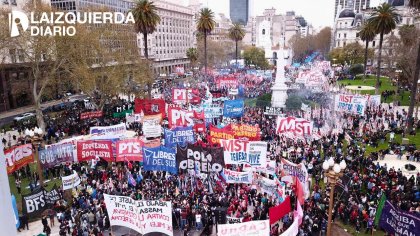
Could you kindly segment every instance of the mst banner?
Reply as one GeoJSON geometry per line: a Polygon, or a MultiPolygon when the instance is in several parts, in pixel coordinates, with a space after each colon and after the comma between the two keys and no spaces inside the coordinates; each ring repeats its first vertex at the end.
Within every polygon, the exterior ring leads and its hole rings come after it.
{"type": "Polygon", "coordinates": [[[64,143],[66,144],[59,144],[51,145],[49,148],[39,151],[39,159],[41,163],[42,168],[45,169],[51,168],[64,162],[72,162],[74,161],[73,150],[73,145],[69,143],[64,143]]]}
{"type": "Polygon", "coordinates": [[[252,172],[238,172],[227,169],[223,169],[223,174],[225,178],[226,183],[242,183],[251,184],[253,179],[253,175],[252,172]]]}
{"type": "Polygon", "coordinates": [[[171,148],[167,148],[162,146],[155,148],[145,148],[143,149],[144,155],[143,153],[144,158],[143,162],[144,166],[144,170],[149,171],[166,171],[175,174],[177,173],[176,162],[175,150],[171,148]]]}
{"type": "Polygon", "coordinates": [[[109,162],[114,161],[112,149],[112,141],[108,140],[89,140],[85,141],[77,141],[77,158],[79,162],[86,161],[88,161],[96,158],[97,157],[101,158],[109,162]]]}
{"type": "Polygon", "coordinates": [[[224,160],[225,164],[248,164],[252,166],[261,166],[266,167],[267,147],[267,142],[257,141],[248,141],[232,139],[233,140],[220,140],[224,153],[224,160]]]}
{"type": "Polygon", "coordinates": [[[313,122],[307,120],[303,118],[289,117],[278,117],[277,120],[277,129],[276,129],[278,134],[286,133],[290,132],[296,136],[308,136],[312,135],[313,126],[313,122]]]}
{"type": "Polygon", "coordinates": [[[420,235],[420,217],[412,213],[401,210],[395,207],[388,201],[386,201],[383,209],[381,217],[380,216],[379,226],[387,232],[396,235],[420,235]]]}
{"type": "Polygon", "coordinates": [[[260,220],[258,221],[251,221],[243,223],[229,224],[219,224],[218,227],[218,236],[265,236],[270,235],[270,229],[269,220],[260,220]]]}
{"type": "Polygon", "coordinates": [[[142,144],[141,140],[137,139],[133,138],[135,139],[130,139],[120,140],[116,142],[116,160],[117,162],[132,161],[143,161],[143,157],[142,148],[143,144],[142,144]]]}
{"type": "Polygon", "coordinates": [[[33,151],[32,148],[32,144],[24,144],[26,145],[16,146],[4,151],[7,167],[7,174],[10,174],[19,169],[34,161],[33,151]]]}
{"type": "Polygon", "coordinates": [[[194,132],[192,127],[175,127],[177,128],[169,129],[165,129],[165,146],[170,147],[171,147],[175,146],[179,144],[183,146],[187,143],[195,143],[195,137],[194,132]]]}
{"type": "Polygon", "coordinates": [[[342,111],[347,113],[358,114],[363,116],[364,115],[367,101],[366,97],[359,95],[358,95],[337,94],[336,96],[335,94],[335,111],[342,111]]]}
{"type": "Polygon", "coordinates": [[[223,115],[224,117],[237,118],[242,117],[244,112],[244,101],[243,99],[239,99],[237,100],[226,100],[224,103],[224,108],[223,115]]]}
{"type": "Polygon", "coordinates": [[[223,158],[223,148],[204,148],[201,146],[195,146],[189,143],[186,147],[182,147],[178,146],[176,156],[178,166],[181,171],[194,170],[196,166],[198,167],[200,172],[207,174],[211,172],[221,172],[225,164],[223,158]]]}
{"type": "Polygon", "coordinates": [[[149,233],[156,232],[171,236],[173,235],[172,222],[172,209],[171,202],[167,201],[155,201],[151,200],[147,201],[136,201],[129,197],[123,196],[116,196],[104,194],[105,202],[111,225],[123,226],[133,230],[144,235],[149,233]]]}

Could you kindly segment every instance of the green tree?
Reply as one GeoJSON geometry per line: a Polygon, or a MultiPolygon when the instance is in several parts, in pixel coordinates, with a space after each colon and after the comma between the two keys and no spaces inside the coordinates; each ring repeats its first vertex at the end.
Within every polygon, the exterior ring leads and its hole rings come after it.
{"type": "Polygon", "coordinates": [[[361,40],[365,42],[365,46],[364,65],[364,78],[366,78],[367,63],[368,57],[368,52],[369,42],[373,41],[376,35],[376,34],[371,24],[367,23],[365,23],[362,28],[359,32],[359,37],[360,35],[361,40]]]}
{"type": "MultiPolygon", "coordinates": [[[[363,63],[364,59],[364,53],[365,53],[363,48],[359,43],[355,42],[356,43],[352,43],[348,44],[342,48],[336,48],[330,51],[329,56],[330,60],[331,60],[335,59],[334,62],[342,65],[347,64],[352,65],[359,64],[363,63]]],[[[374,53],[372,49],[368,49],[367,54],[367,58],[372,58],[374,53]]]]}
{"type": "Polygon", "coordinates": [[[198,59],[198,53],[197,48],[188,48],[186,52],[186,55],[188,59],[189,59],[191,64],[191,68],[194,68],[194,66],[196,62],[198,59]]]}
{"type": "Polygon", "coordinates": [[[265,53],[263,49],[252,46],[253,47],[246,48],[243,53],[243,56],[245,63],[247,66],[254,65],[258,68],[265,69],[269,68],[269,64],[266,58],[265,57],[265,53]]]}
{"type": "Polygon", "coordinates": [[[157,13],[157,9],[153,2],[148,0],[137,0],[135,7],[131,10],[133,14],[135,22],[135,29],[137,33],[143,34],[144,46],[144,55],[147,60],[148,58],[148,42],[147,38],[148,34],[152,34],[156,29],[157,26],[160,22],[160,17],[157,13]]]}
{"type": "Polygon", "coordinates": [[[208,8],[202,8],[200,12],[196,24],[197,22],[197,31],[202,33],[203,35],[204,33],[204,59],[205,73],[207,73],[207,36],[214,30],[215,26],[216,23],[214,19],[214,15],[213,11],[208,8]]]}
{"type": "Polygon", "coordinates": [[[235,41],[235,54],[236,66],[238,62],[238,42],[242,40],[244,38],[245,34],[245,32],[243,28],[240,24],[234,24],[229,30],[229,38],[234,41],[235,41]]]}
{"type": "MultiPolygon", "coordinates": [[[[409,134],[412,130],[414,121],[413,115],[416,98],[417,92],[417,81],[419,80],[420,68],[420,41],[418,36],[417,39],[417,56],[415,70],[411,84],[410,101],[408,113],[408,120],[407,131],[409,134]]],[[[413,8],[417,13],[417,17],[420,10],[420,0],[410,0],[409,2],[409,6],[413,8]]]]}
{"type": "Polygon", "coordinates": [[[369,24],[371,24],[376,34],[379,34],[380,36],[379,44],[378,61],[376,88],[375,93],[378,94],[379,92],[380,76],[381,68],[382,50],[384,35],[390,33],[396,26],[399,21],[399,16],[394,7],[387,3],[383,3],[376,8],[369,19],[369,24]]]}

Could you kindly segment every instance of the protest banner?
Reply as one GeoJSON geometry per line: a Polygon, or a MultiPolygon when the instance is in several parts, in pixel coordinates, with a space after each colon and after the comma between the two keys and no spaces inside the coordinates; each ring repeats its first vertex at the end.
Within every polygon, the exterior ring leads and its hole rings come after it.
{"type": "Polygon", "coordinates": [[[194,111],[190,111],[184,110],[180,108],[174,107],[169,107],[168,110],[168,115],[169,127],[171,128],[175,127],[194,126],[194,119],[193,121],[194,115],[194,111]]]}
{"type": "Polygon", "coordinates": [[[26,145],[15,146],[9,149],[4,151],[6,161],[7,165],[7,174],[10,174],[19,169],[25,166],[30,163],[34,162],[34,157],[32,148],[32,144],[24,144],[26,145]]]}
{"type": "Polygon", "coordinates": [[[172,99],[173,103],[178,104],[187,104],[185,103],[197,104],[201,102],[200,94],[198,89],[193,89],[177,88],[173,88],[172,91],[172,99]]]}
{"type": "Polygon", "coordinates": [[[218,227],[218,236],[265,236],[270,235],[270,229],[269,220],[259,220],[257,221],[251,221],[243,223],[229,224],[219,224],[218,227]]]}
{"type": "Polygon", "coordinates": [[[178,166],[181,171],[195,170],[196,166],[200,172],[207,174],[211,172],[221,172],[225,164],[223,158],[223,148],[212,148],[199,146],[195,146],[191,144],[189,144],[185,147],[178,146],[176,156],[178,166]]]}
{"type": "Polygon", "coordinates": [[[86,161],[88,161],[96,158],[97,157],[101,158],[109,162],[114,160],[112,149],[112,141],[108,140],[87,140],[83,141],[77,141],[77,158],[79,162],[86,161]]]}
{"type": "Polygon", "coordinates": [[[379,221],[379,226],[387,232],[394,235],[420,235],[420,217],[414,213],[409,212],[401,210],[394,206],[388,201],[386,201],[384,206],[382,210],[382,214],[379,221]]]}
{"type": "Polygon", "coordinates": [[[104,198],[109,219],[111,226],[123,226],[136,231],[136,232],[143,233],[141,225],[141,218],[137,206],[137,202],[130,197],[122,196],[116,196],[104,194],[104,198]]]}
{"type": "Polygon", "coordinates": [[[233,224],[242,223],[243,219],[243,217],[239,218],[227,216],[226,219],[227,219],[227,223],[229,224],[233,224]]]}
{"type": "Polygon", "coordinates": [[[71,189],[79,185],[81,181],[79,176],[76,171],[73,171],[73,174],[72,174],[68,176],[63,176],[62,178],[62,182],[63,190],[71,189]]]}
{"type": "Polygon", "coordinates": [[[304,164],[300,163],[301,164],[296,164],[289,161],[283,158],[282,157],[280,167],[281,173],[281,177],[288,176],[297,177],[304,187],[305,195],[309,195],[309,192],[308,172],[304,164]]]}
{"type": "Polygon", "coordinates": [[[167,201],[150,200],[146,201],[136,201],[129,197],[104,194],[104,198],[111,226],[117,225],[118,226],[123,226],[133,230],[143,235],[155,232],[173,236],[172,221],[172,207],[171,202],[167,201]]]}
{"type": "Polygon", "coordinates": [[[45,200],[46,204],[50,206],[54,206],[59,199],[60,201],[61,197],[59,191],[59,190],[55,185],[49,192],[45,190],[44,191],[45,200]]]}
{"type": "Polygon", "coordinates": [[[237,100],[227,100],[224,102],[224,106],[223,115],[225,117],[235,118],[242,117],[244,112],[244,101],[243,99],[239,99],[237,100]]]}
{"type": "Polygon", "coordinates": [[[152,115],[158,115],[160,114],[162,118],[166,118],[166,104],[164,100],[162,99],[150,99],[152,100],[146,99],[135,99],[135,106],[134,113],[138,114],[142,113],[147,116],[152,115]]]}
{"type": "Polygon", "coordinates": [[[148,148],[152,148],[159,147],[161,144],[161,139],[159,138],[154,139],[150,140],[144,139],[145,138],[141,139],[142,145],[144,147],[148,148]]]}
{"type": "Polygon", "coordinates": [[[92,111],[90,112],[85,112],[80,114],[80,119],[82,120],[96,118],[101,118],[103,115],[103,111],[92,111]]]}
{"type": "Polygon", "coordinates": [[[162,146],[154,148],[143,148],[143,160],[144,170],[147,171],[166,171],[170,173],[175,174],[177,173],[176,163],[176,159],[175,150],[171,148],[167,148],[162,146]]]}
{"type": "Polygon", "coordinates": [[[98,126],[90,127],[90,134],[94,134],[99,135],[104,134],[102,135],[116,136],[120,135],[125,134],[126,130],[126,125],[123,123],[119,124],[110,126],[98,126]]]}
{"type": "Polygon", "coordinates": [[[43,188],[39,188],[28,194],[24,195],[22,195],[22,210],[24,214],[27,214],[28,218],[35,218],[41,214],[44,210],[48,209],[49,206],[47,204],[45,200],[44,190],[43,188]]]}
{"type": "Polygon", "coordinates": [[[206,119],[217,118],[223,115],[223,110],[221,106],[213,104],[204,104],[203,107],[204,112],[205,116],[206,119]]]}
{"type": "Polygon", "coordinates": [[[138,139],[133,138],[135,139],[130,139],[120,140],[116,142],[116,160],[117,162],[132,161],[143,161],[142,144],[142,142],[138,139]]]}
{"type": "Polygon", "coordinates": [[[159,115],[150,115],[144,116],[143,121],[143,128],[142,126],[143,131],[143,135],[148,138],[156,137],[160,137],[162,129],[161,128],[161,121],[162,117],[159,113],[159,115]]]}
{"type": "Polygon", "coordinates": [[[277,184],[275,180],[272,180],[268,178],[266,178],[262,176],[258,176],[258,178],[256,182],[257,190],[262,193],[265,193],[271,196],[275,196],[275,193],[277,188],[277,184]]]}
{"type": "Polygon", "coordinates": [[[127,124],[136,123],[141,123],[142,121],[143,115],[141,114],[137,114],[133,113],[131,114],[127,113],[126,116],[126,122],[127,124]]]}
{"type": "Polygon", "coordinates": [[[364,95],[366,97],[367,101],[367,105],[376,107],[380,105],[381,105],[381,95],[371,95],[368,94],[364,95]]]}
{"type": "Polygon", "coordinates": [[[223,78],[218,78],[215,80],[217,89],[228,88],[237,88],[238,86],[238,79],[234,77],[221,77],[223,78]]]}
{"type": "Polygon", "coordinates": [[[223,175],[225,179],[226,183],[242,183],[251,184],[253,180],[253,176],[252,172],[238,172],[227,169],[223,169],[223,175]]]}
{"type": "Polygon", "coordinates": [[[127,116],[128,115],[133,114],[133,109],[128,109],[130,110],[124,110],[120,112],[114,112],[112,115],[113,118],[122,118],[127,116]]]}
{"type": "Polygon", "coordinates": [[[40,163],[43,169],[46,169],[51,168],[64,162],[72,162],[74,161],[73,150],[74,149],[72,144],[68,143],[66,144],[59,144],[51,145],[49,148],[42,150],[39,151],[39,157],[40,163]]]}
{"type": "Polygon", "coordinates": [[[277,120],[277,126],[276,130],[278,134],[287,133],[291,133],[296,136],[308,136],[312,135],[313,129],[313,122],[307,120],[302,118],[290,117],[278,117],[277,120]]]}
{"type": "Polygon", "coordinates": [[[227,127],[222,128],[220,129],[213,126],[210,126],[209,130],[210,130],[209,136],[208,141],[209,139],[210,144],[220,144],[220,140],[224,139],[227,140],[234,139],[234,134],[232,130],[227,127]]]}
{"type": "Polygon", "coordinates": [[[173,236],[172,219],[172,205],[170,201],[153,200],[143,201],[137,201],[142,229],[142,234],[144,235],[155,232],[168,235],[173,236]]]}
{"type": "Polygon", "coordinates": [[[195,136],[192,127],[176,127],[176,128],[169,130],[171,129],[165,129],[165,146],[170,147],[177,146],[175,145],[179,144],[184,146],[187,143],[195,143],[195,136]]]}
{"type": "Polygon", "coordinates": [[[264,115],[275,116],[282,115],[283,113],[282,108],[278,107],[265,107],[264,114],[264,115]]]}
{"type": "Polygon", "coordinates": [[[358,95],[338,94],[336,95],[335,96],[335,102],[334,107],[335,111],[340,111],[353,114],[364,115],[366,106],[367,100],[364,96],[358,95]]]}
{"type": "Polygon", "coordinates": [[[240,125],[232,123],[230,126],[234,134],[235,139],[240,139],[245,138],[246,140],[253,141],[257,141],[261,140],[260,133],[261,131],[258,125],[252,126],[254,125],[240,124],[240,125]]]}
{"type": "Polygon", "coordinates": [[[267,146],[267,142],[257,141],[248,141],[232,139],[233,140],[220,140],[220,143],[223,148],[224,154],[224,160],[225,164],[248,164],[252,166],[266,166],[267,146]]]}
{"type": "Polygon", "coordinates": [[[281,219],[284,215],[288,214],[291,210],[291,208],[290,197],[286,197],[286,199],[279,205],[272,207],[269,208],[269,213],[270,225],[274,224],[275,223],[281,219]]]}

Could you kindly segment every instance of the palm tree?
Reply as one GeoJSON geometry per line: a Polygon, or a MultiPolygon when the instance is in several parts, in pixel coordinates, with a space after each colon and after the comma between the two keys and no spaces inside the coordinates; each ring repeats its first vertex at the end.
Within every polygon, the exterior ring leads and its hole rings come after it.
{"type": "Polygon", "coordinates": [[[378,61],[376,89],[375,91],[377,95],[379,92],[379,86],[380,82],[379,82],[381,67],[382,52],[382,48],[384,37],[384,35],[390,33],[396,26],[399,21],[399,16],[394,7],[387,3],[383,3],[376,8],[373,12],[369,20],[369,24],[371,24],[376,34],[380,34],[378,61]]]}
{"type": "MultiPolygon", "coordinates": [[[[413,116],[414,108],[416,102],[417,88],[417,81],[419,80],[420,68],[420,41],[418,38],[417,40],[418,45],[417,54],[416,65],[414,75],[412,82],[410,96],[410,101],[408,113],[408,121],[407,130],[405,130],[409,133],[412,131],[414,120],[413,116]]],[[[420,0],[410,0],[408,5],[418,11],[420,11],[420,0]]]]}
{"type": "Polygon", "coordinates": [[[195,63],[198,59],[198,52],[196,48],[188,48],[186,52],[186,55],[189,60],[190,60],[191,66],[193,69],[195,64],[195,63]]]}
{"type": "Polygon", "coordinates": [[[215,27],[216,23],[214,19],[214,15],[213,11],[208,8],[204,8],[200,10],[199,17],[197,20],[197,31],[203,33],[204,35],[204,57],[205,73],[207,73],[207,35],[211,33],[211,32],[215,27]]]}
{"type": "Polygon", "coordinates": [[[234,24],[229,30],[229,38],[234,41],[235,41],[235,53],[236,67],[238,64],[238,41],[240,41],[244,38],[245,34],[245,32],[241,25],[239,24],[234,24]]]}
{"type": "Polygon", "coordinates": [[[148,34],[152,34],[155,30],[160,21],[160,17],[157,13],[157,9],[153,2],[148,0],[138,0],[135,6],[132,10],[135,22],[135,29],[137,33],[143,34],[144,44],[144,55],[147,60],[148,58],[148,49],[147,38],[148,34]]]}
{"type": "Polygon", "coordinates": [[[368,50],[369,42],[373,41],[376,35],[376,34],[371,24],[367,23],[365,23],[359,32],[359,35],[362,41],[365,41],[365,45],[364,66],[364,77],[366,80],[366,73],[368,54],[368,50]]]}

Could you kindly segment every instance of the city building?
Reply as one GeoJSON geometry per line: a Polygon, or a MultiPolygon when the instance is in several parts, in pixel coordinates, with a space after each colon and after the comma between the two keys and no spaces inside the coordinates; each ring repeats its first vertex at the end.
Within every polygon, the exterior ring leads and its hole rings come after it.
{"type": "MultiPolygon", "coordinates": [[[[178,67],[187,68],[190,62],[186,56],[186,52],[188,48],[195,47],[195,41],[196,42],[194,33],[196,29],[195,25],[193,9],[170,2],[158,0],[153,2],[157,8],[157,14],[160,16],[161,20],[155,32],[148,36],[148,41],[149,59],[153,59],[155,72],[157,74],[165,74],[167,75],[175,72],[178,67]]],[[[144,42],[142,34],[138,34],[138,44],[141,55],[144,55],[144,42]]]]}
{"type": "Polygon", "coordinates": [[[280,41],[284,42],[285,30],[285,17],[280,14],[276,14],[276,8],[271,8],[269,9],[265,9],[262,16],[256,16],[255,19],[256,41],[255,45],[258,47],[268,48],[272,47],[276,47],[280,46],[280,41]]]}
{"type": "Polygon", "coordinates": [[[250,45],[255,46],[256,44],[256,18],[254,17],[250,17],[247,24],[244,28],[245,32],[245,35],[242,41],[243,44],[246,45],[250,45]]]}
{"type": "Polygon", "coordinates": [[[247,23],[250,11],[250,0],[230,0],[230,18],[233,23],[238,23],[245,26],[247,23]]]}
{"type": "Polygon", "coordinates": [[[357,13],[370,8],[370,0],[335,0],[335,4],[334,19],[340,10],[339,8],[341,7],[341,9],[347,8],[351,6],[352,10],[357,13]]]}
{"type": "Polygon", "coordinates": [[[210,40],[218,42],[228,41],[232,41],[229,37],[229,30],[232,26],[233,25],[230,19],[223,14],[223,13],[215,14],[215,15],[214,19],[216,23],[214,29],[208,37],[210,40]]]}
{"type": "MultiPolygon", "coordinates": [[[[337,14],[333,28],[332,48],[340,48],[344,47],[348,44],[357,42],[362,45],[366,44],[359,38],[359,31],[368,18],[372,13],[372,9],[367,9],[361,12],[357,13],[354,11],[352,6],[341,9],[337,14]]],[[[404,4],[404,0],[396,0],[388,2],[395,7],[400,17],[400,21],[395,29],[390,33],[384,36],[383,51],[383,60],[380,67],[387,68],[391,68],[395,67],[395,63],[392,59],[393,50],[388,39],[391,37],[399,37],[398,31],[400,26],[405,25],[410,25],[415,24],[415,18],[411,10],[404,4]]],[[[379,33],[373,41],[369,43],[369,47],[375,49],[375,53],[376,55],[379,45],[379,33]]],[[[377,62],[376,59],[372,62],[368,59],[368,65],[376,66],[377,62]]]]}

